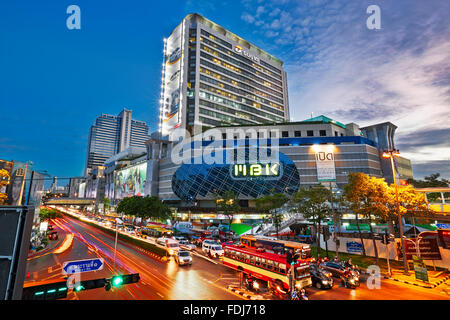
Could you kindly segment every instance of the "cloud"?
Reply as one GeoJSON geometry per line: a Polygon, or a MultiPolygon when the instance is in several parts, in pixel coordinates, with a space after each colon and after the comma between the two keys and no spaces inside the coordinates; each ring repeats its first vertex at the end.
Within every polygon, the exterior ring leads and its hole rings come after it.
{"type": "Polygon", "coordinates": [[[381,10],[381,30],[367,30],[366,20],[369,16],[366,12],[367,7],[373,3],[366,1],[349,1],[339,0],[329,1],[315,0],[302,2],[296,1],[265,1],[265,13],[259,15],[258,20],[265,27],[254,31],[262,36],[259,46],[283,60],[288,79],[291,117],[297,120],[308,118],[311,113],[327,115],[341,122],[355,122],[362,126],[389,121],[398,126],[396,133],[396,145],[401,147],[401,152],[421,168],[425,169],[423,163],[435,160],[434,165],[446,163],[450,155],[450,142],[448,130],[450,119],[450,24],[447,14],[450,10],[450,2],[429,1],[425,2],[396,1],[379,3],[381,10]]]}
{"type": "Polygon", "coordinates": [[[252,24],[255,20],[255,18],[251,15],[247,13],[243,13],[241,17],[242,19],[243,20],[248,23],[252,24]]]}

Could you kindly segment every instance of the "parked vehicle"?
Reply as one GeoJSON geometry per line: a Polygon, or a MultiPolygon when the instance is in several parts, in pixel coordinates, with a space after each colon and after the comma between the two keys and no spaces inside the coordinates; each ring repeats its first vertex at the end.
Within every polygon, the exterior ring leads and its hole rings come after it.
{"type": "Polygon", "coordinates": [[[192,258],[189,252],[184,250],[179,250],[174,256],[176,262],[180,265],[191,265],[192,263],[192,258]]]}
{"type": "Polygon", "coordinates": [[[183,249],[190,251],[194,250],[196,247],[197,246],[193,244],[188,242],[187,240],[180,240],[179,243],[180,248],[183,249]]]}
{"type": "Polygon", "coordinates": [[[309,266],[311,277],[312,282],[313,286],[314,286],[319,289],[330,289],[333,287],[334,281],[333,283],[332,273],[320,267],[316,264],[311,263],[309,266]]]}
{"type": "Polygon", "coordinates": [[[178,241],[168,238],[158,238],[157,241],[157,243],[165,247],[168,254],[171,256],[178,252],[179,250],[179,245],[178,241]]]}
{"type": "Polygon", "coordinates": [[[224,255],[224,251],[221,245],[216,243],[206,242],[204,241],[202,245],[202,251],[211,256],[211,257],[215,257],[218,258],[223,256],[224,255]]]}

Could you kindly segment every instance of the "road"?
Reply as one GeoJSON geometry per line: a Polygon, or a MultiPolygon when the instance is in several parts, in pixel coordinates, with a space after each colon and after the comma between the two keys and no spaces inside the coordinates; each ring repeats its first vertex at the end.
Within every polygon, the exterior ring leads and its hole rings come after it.
{"type": "MultiPolygon", "coordinates": [[[[81,280],[110,277],[114,274],[139,273],[141,280],[136,284],[125,285],[119,288],[113,288],[107,292],[103,288],[77,292],[69,290],[68,299],[95,300],[128,299],[147,300],[232,300],[243,299],[243,297],[227,289],[228,284],[238,286],[238,277],[234,271],[222,265],[219,260],[212,261],[194,252],[192,266],[179,266],[171,259],[167,264],[143,252],[137,247],[119,239],[117,248],[116,261],[114,273],[114,237],[96,228],[76,219],[66,216],[54,222],[61,236],[65,233],[74,233],[73,245],[66,251],[60,254],[48,253],[28,261],[27,269],[31,276],[29,280],[39,281],[60,278],[62,274],[61,266],[65,261],[79,260],[100,257],[105,260],[105,266],[103,270],[81,274],[81,280]]],[[[307,288],[307,294],[310,300],[450,300],[450,281],[434,289],[423,288],[383,279],[381,283],[380,289],[369,289],[363,275],[360,288],[354,289],[349,289],[339,286],[339,281],[335,278],[335,284],[332,290],[321,290],[314,288],[307,288]]],[[[274,299],[269,293],[260,293],[257,298],[274,299]]]]}
{"type": "Polygon", "coordinates": [[[222,265],[213,263],[194,254],[192,266],[178,266],[172,259],[166,263],[158,260],[140,251],[138,247],[120,240],[118,241],[115,265],[116,269],[114,273],[114,238],[100,230],[87,224],[66,216],[56,220],[55,224],[61,236],[66,232],[74,233],[73,245],[65,252],[58,254],[51,253],[27,262],[27,271],[31,275],[29,280],[40,281],[60,278],[62,274],[62,264],[67,261],[87,259],[98,257],[105,259],[105,266],[103,270],[81,274],[81,280],[110,277],[114,274],[139,273],[141,280],[136,284],[125,285],[119,288],[113,288],[107,292],[102,288],[76,292],[69,290],[68,299],[95,300],[111,299],[164,300],[230,300],[243,299],[239,295],[227,290],[225,286],[217,284],[224,279],[237,279],[233,271],[222,265]]]}

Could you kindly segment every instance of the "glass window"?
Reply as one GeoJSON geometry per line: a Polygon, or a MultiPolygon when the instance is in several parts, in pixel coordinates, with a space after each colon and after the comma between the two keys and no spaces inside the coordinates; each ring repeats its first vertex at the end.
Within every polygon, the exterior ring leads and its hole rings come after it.
{"type": "Polygon", "coordinates": [[[267,268],[270,270],[274,269],[273,268],[273,261],[269,260],[267,260],[267,268]]]}
{"type": "Polygon", "coordinates": [[[321,130],[319,131],[320,135],[321,136],[326,136],[326,130],[321,130]]]}
{"type": "Polygon", "coordinates": [[[261,258],[259,257],[255,257],[255,265],[259,266],[261,263],[261,258]]]}
{"type": "Polygon", "coordinates": [[[287,131],[282,131],[282,137],[289,137],[289,132],[287,131]]]}
{"type": "Polygon", "coordinates": [[[266,259],[261,259],[261,266],[264,268],[266,268],[266,259]]]}
{"type": "Polygon", "coordinates": [[[301,137],[301,131],[294,131],[294,136],[297,137],[301,137]]]}
{"type": "Polygon", "coordinates": [[[313,130],[308,130],[307,132],[307,136],[314,136],[314,134],[313,130]]]}

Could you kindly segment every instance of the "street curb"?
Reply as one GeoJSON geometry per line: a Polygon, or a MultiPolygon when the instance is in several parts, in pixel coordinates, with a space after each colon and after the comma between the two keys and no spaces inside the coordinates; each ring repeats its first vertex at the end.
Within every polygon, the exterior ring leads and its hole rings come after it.
{"type": "Polygon", "coordinates": [[[384,278],[399,282],[412,285],[430,289],[432,289],[438,286],[443,283],[449,279],[450,279],[450,275],[447,276],[435,283],[428,285],[423,285],[416,283],[403,280],[401,280],[393,278],[384,278]]]}
{"type": "Polygon", "coordinates": [[[237,289],[236,289],[233,287],[229,285],[228,284],[227,289],[232,291],[238,294],[243,296],[248,299],[253,300],[258,300],[255,296],[251,295],[248,294],[237,289]]]}

